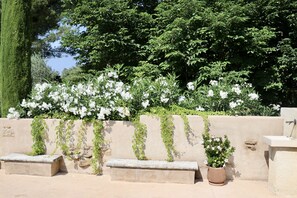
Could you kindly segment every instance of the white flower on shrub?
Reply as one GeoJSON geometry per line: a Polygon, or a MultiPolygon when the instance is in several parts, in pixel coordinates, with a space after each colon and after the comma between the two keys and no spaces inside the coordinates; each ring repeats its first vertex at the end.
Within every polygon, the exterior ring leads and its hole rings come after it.
{"type": "Polygon", "coordinates": [[[118,76],[116,72],[112,71],[113,72],[108,72],[107,76],[108,74],[108,77],[112,77],[116,79],[118,78],[118,76]]]}
{"type": "Polygon", "coordinates": [[[20,113],[14,108],[9,108],[7,118],[10,119],[19,119],[20,117],[20,113]]]}
{"type": "Polygon", "coordinates": [[[250,100],[258,100],[259,99],[259,95],[255,93],[251,93],[249,94],[248,95],[250,100]]]}
{"type": "Polygon", "coordinates": [[[281,110],[280,109],[280,105],[276,104],[274,104],[272,105],[272,109],[273,109],[277,111],[281,110]]]}
{"type": "Polygon", "coordinates": [[[232,91],[236,93],[238,95],[242,94],[241,93],[241,90],[239,85],[237,84],[235,84],[233,88],[232,86],[232,91]]]}
{"type": "Polygon", "coordinates": [[[214,94],[213,90],[209,90],[208,93],[207,97],[213,97],[214,95],[214,94]]]}
{"type": "Polygon", "coordinates": [[[227,98],[228,94],[228,92],[222,91],[220,91],[220,97],[223,99],[227,98]]]}
{"type": "Polygon", "coordinates": [[[90,101],[89,106],[89,107],[93,109],[97,106],[96,105],[95,101],[90,101]]]}
{"type": "Polygon", "coordinates": [[[214,86],[218,86],[218,81],[214,80],[211,80],[210,83],[210,85],[214,86]]]}
{"type": "Polygon", "coordinates": [[[188,84],[187,82],[187,86],[188,90],[194,90],[195,89],[194,84],[193,82],[189,82],[188,84]]]}
{"type": "Polygon", "coordinates": [[[206,110],[202,107],[200,106],[196,108],[196,111],[204,111],[206,110]]]}
{"type": "Polygon", "coordinates": [[[178,100],[178,102],[179,104],[183,102],[184,100],[185,102],[186,97],[184,96],[180,96],[178,100]]]}
{"type": "Polygon", "coordinates": [[[144,108],[147,108],[149,105],[149,100],[146,100],[141,103],[144,108]]]}
{"type": "Polygon", "coordinates": [[[239,105],[243,104],[244,101],[240,99],[239,99],[235,101],[237,102],[236,103],[239,105]]]}
{"type": "Polygon", "coordinates": [[[44,110],[48,110],[52,108],[52,105],[50,104],[46,104],[48,103],[43,102],[41,106],[41,109],[44,110]]]}
{"type": "Polygon", "coordinates": [[[119,113],[119,114],[122,118],[130,116],[130,112],[128,108],[126,107],[118,107],[117,110],[119,113]]]}
{"type": "Polygon", "coordinates": [[[232,109],[238,106],[237,102],[233,102],[233,101],[229,103],[230,108],[232,109]]]}
{"type": "Polygon", "coordinates": [[[149,97],[149,93],[144,93],[143,96],[144,99],[147,99],[149,97]]]}
{"type": "Polygon", "coordinates": [[[167,103],[169,101],[169,97],[168,99],[164,94],[162,94],[160,99],[162,103],[167,103]]]}

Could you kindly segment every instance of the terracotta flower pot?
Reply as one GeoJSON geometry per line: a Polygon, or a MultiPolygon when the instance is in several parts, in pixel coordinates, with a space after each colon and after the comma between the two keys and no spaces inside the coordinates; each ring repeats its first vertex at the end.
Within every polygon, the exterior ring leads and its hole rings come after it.
{"type": "Polygon", "coordinates": [[[207,176],[208,180],[211,185],[224,185],[226,181],[226,172],[224,167],[217,168],[209,167],[208,166],[208,171],[207,176]]]}

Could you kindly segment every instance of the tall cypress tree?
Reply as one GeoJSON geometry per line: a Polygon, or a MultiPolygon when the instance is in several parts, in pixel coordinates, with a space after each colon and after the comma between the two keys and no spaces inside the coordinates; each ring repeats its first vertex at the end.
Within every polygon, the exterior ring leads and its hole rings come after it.
{"type": "Polygon", "coordinates": [[[31,64],[30,60],[31,54],[30,23],[30,16],[31,0],[2,0],[1,30],[0,64],[0,75],[1,109],[2,117],[6,116],[10,107],[15,107],[22,99],[26,97],[31,90],[31,64]]]}

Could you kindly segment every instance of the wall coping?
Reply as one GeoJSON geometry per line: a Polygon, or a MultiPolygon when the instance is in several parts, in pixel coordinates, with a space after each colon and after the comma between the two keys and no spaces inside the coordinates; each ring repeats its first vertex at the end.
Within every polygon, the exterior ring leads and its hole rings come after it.
{"type": "Polygon", "coordinates": [[[106,164],[107,167],[124,168],[131,168],[150,169],[162,169],[181,170],[198,170],[198,166],[197,162],[189,161],[179,161],[169,162],[165,161],[145,160],[144,160],[124,159],[111,159],[113,160],[109,160],[106,164]]]}
{"type": "Polygon", "coordinates": [[[63,157],[60,155],[43,155],[31,156],[23,154],[17,153],[12,153],[6,156],[0,157],[1,162],[2,161],[9,162],[28,162],[45,163],[52,163],[58,160],[63,157]]]}

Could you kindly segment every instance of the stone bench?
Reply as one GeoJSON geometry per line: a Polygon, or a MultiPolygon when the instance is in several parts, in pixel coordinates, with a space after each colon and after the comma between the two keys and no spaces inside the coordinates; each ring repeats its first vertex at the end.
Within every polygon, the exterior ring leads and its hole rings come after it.
{"type": "Polygon", "coordinates": [[[0,161],[4,161],[4,165],[5,173],[8,174],[20,174],[27,175],[48,176],[52,176],[56,174],[59,170],[60,168],[60,160],[62,160],[62,156],[60,155],[46,155],[30,156],[23,154],[13,153],[6,156],[0,157],[0,161]]]}
{"type": "Polygon", "coordinates": [[[195,171],[199,170],[197,162],[181,161],[170,162],[164,161],[143,160],[123,159],[112,159],[107,162],[106,166],[111,168],[110,174],[111,176],[111,180],[131,181],[136,182],[152,182],[167,183],[165,182],[177,183],[194,184],[195,180],[195,171]]]}

